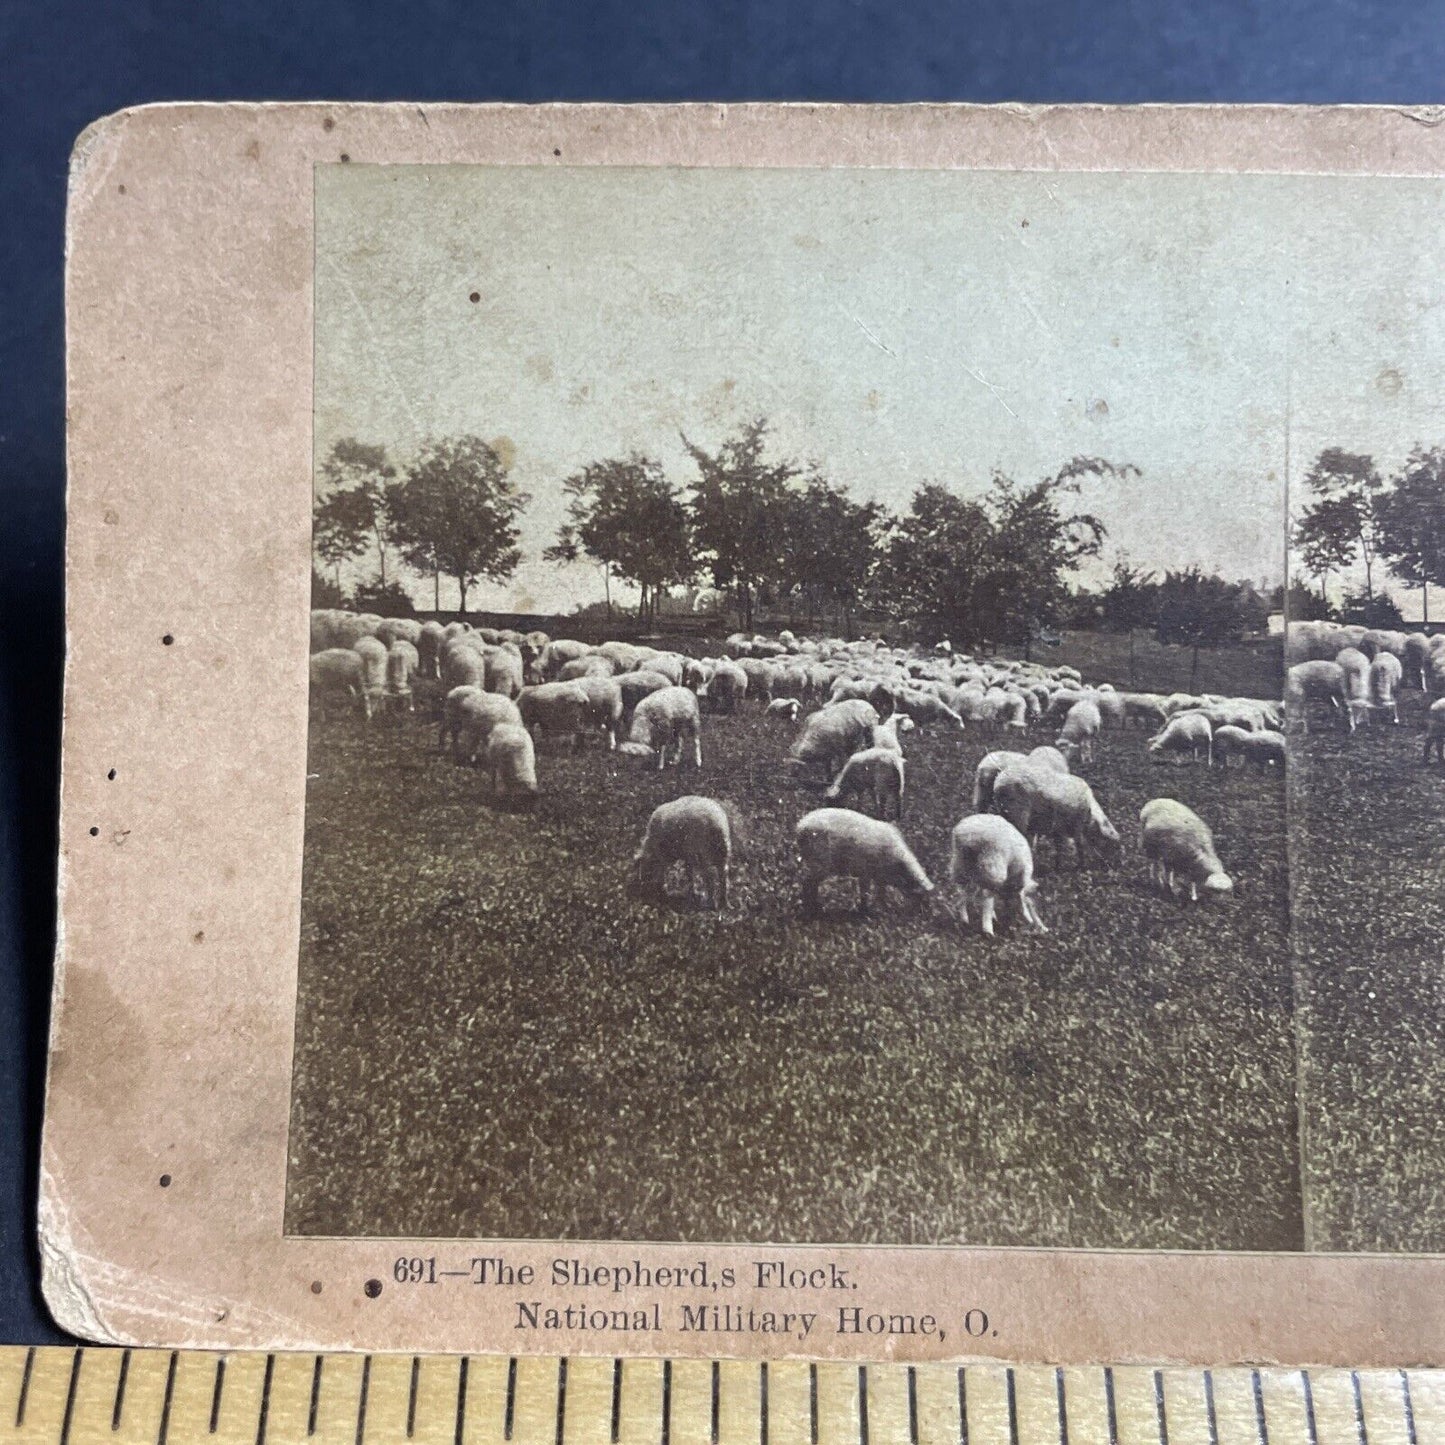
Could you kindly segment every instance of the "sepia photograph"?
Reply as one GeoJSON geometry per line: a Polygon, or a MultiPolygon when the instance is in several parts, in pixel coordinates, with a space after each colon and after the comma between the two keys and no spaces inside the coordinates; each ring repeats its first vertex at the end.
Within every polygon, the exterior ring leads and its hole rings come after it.
{"type": "Polygon", "coordinates": [[[305,830],[285,1226],[291,1236],[1010,1246],[1118,1250],[1403,1252],[1445,1247],[1439,826],[1445,794],[1445,582],[1445,257],[1418,243],[1439,218],[1440,182],[1340,175],[348,164],[315,167],[313,514],[305,830]]]}

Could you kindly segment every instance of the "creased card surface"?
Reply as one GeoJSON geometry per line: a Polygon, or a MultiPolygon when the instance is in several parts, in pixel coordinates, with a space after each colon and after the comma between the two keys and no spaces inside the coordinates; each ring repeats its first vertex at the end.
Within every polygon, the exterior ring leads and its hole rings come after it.
{"type": "Polygon", "coordinates": [[[41,1219],[48,1297],[62,1323],[96,1338],[188,1344],[829,1358],[1417,1362],[1440,1356],[1439,857],[1430,840],[1445,794],[1431,588],[1445,580],[1438,138],[1415,112],[1256,108],[346,107],[155,107],[102,121],[76,148],[69,239],[71,490],[61,925],[41,1219]]]}

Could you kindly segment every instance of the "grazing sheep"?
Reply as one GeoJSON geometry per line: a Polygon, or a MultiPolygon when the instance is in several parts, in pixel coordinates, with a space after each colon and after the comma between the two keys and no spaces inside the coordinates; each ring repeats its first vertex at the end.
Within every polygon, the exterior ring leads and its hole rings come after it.
{"type": "Polygon", "coordinates": [[[592,723],[591,700],[585,688],[578,682],[551,682],[524,688],[517,701],[522,721],[534,735],[553,734],[571,735],[574,749],[583,748],[586,734],[592,723]]]}
{"type": "Polygon", "coordinates": [[[440,676],[443,687],[449,691],[460,686],[474,686],[485,690],[485,661],[474,645],[458,638],[454,638],[443,645],[440,656],[440,676]]]}
{"type": "Polygon", "coordinates": [[[859,913],[868,913],[873,888],[890,886],[919,902],[933,892],[933,885],[896,826],[847,809],[821,808],[804,815],[795,828],[796,852],[802,875],[802,898],[804,914],[815,915],[819,910],[821,883],[832,877],[853,877],[857,882],[859,913]]]}
{"type": "Polygon", "coordinates": [[[1445,698],[1441,698],[1432,703],[1428,711],[1424,746],[1423,761],[1428,765],[1433,751],[1437,759],[1445,764],[1445,698]]]}
{"type": "Polygon", "coordinates": [[[625,719],[629,720],[639,702],[646,696],[672,685],[664,675],[648,670],[624,673],[615,678],[622,695],[625,719]]]}
{"type": "Polygon", "coordinates": [[[419,668],[420,660],[417,648],[406,640],[398,639],[391,644],[387,652],[385,674],[385,698],[389,706],[414,711],[412,678],[419,668]]]}
{"type": "Polygon", "coordinates": [[[1397,693],[1403,678],[1403,667],[1399,659],[1392,652],[1380,651],[1370,663],[1367,676],[1367,697],[1370,710],[1374,713],[1389,713],[1394,724],[1399,725],[1397,693]]]}
{"type": "Polygon", "coordinates": [[[384,701],[388,647],[373,636],[368,635],[357,639],[351,646],[363,662],[362,687],[367,704],[366,714],[369,719],[384,701]]]}
{"type": "Polygon", "coordinates": [[[891,809],[894,818],[901,818],[905,785],[905,763],[901,753],[882,747],[873,747],[853,754],[823,796],[831,802],[856,793],[871,794],[877,816],[886,817],[891,809]]]}
{"type": "Polygon", "coordinates": [[[993,938],[996,906],[999,899],[1014,905],[1024,922],[1040,932],[1047,932],[1034,903],[1037,886],[1033,878],[1033,857],[1028,841],[1013,824],[1001,817],[989,814],[978,814],[962,819],[952,832],[949,879],[964,890],[961,921],[968,924],[970,902],[979,910],[982,933],[993,938]]]}
{"type": "Polygon", "coordinates": [[[1335,661],[1312,660],[1295,664],[1287,670],[1285,684],[1285,701],[1291,712],[1297,712],[1305,733],[1309,731],[1308,701],[1312,699],[1320,699],[1328,702],[1332,710],[1341,714],[1349,730],[1354,731],[1354,716],[1346,705],[1348,696],[1345,672],[1335,661]]]}
{"type": "Polygon", "coordinates": [[[874,731],[881,720],[871,704],[861,699],[852,699],[829,704],[807,717],[789,752],[794,766],[821,764],[830,782],[853,753],[873,745],[874,731]]]}
{"type": "Polygon", "coordinates": [[[1026,728],[1028,717],[1028,702],[1022,693],[995,690],[986,694],[982,703],[980,721],[995,729],[1023,732],[1026,728]]]}
{"type": "Polygon", "coordinates": [[[900,713],[894,713],[873,729],[873,746],[885,749],[903,755],[902,736],[914,730],[916,725],[910,717],[900,713]]]}
{"type": "Polygon", "coordinates": [[[649,757],[656,753],[659,771],[667,765],[669,748],[674,750],[673,763],[680,768],[685,743],[691,738],[694,763],[699,770],[702,765],[700,712],[696,694],[679,685],[671,685],[642,698],[634,711],[628,739],[619,749],[628,755],[649,757]]]}
{"type": "Polygon", "coordinates": [[[864,679],[849,677],[837,677],[832,684],[829,696],[829,704],[857,700],[866,701],[874,707],[880,718],[890,716],[895,709],[895,697],[893,689],[886,683],[876,678],[864,679]]]}
{"type": "Polygon", "coordinates": [[[1224,871],[1215,849],[1212,833],[1202,819],[1188,807],[1171,798],[1157,798],[1145,803],[1140,813],[1141,830],[1140,847],[1148,861],[1151,882],[1166,888],[1173,896],[1179,884],[1187,884],[1190,899],[1197,902],[1201,888],[1207,894],[1229,893],[1234,883],[1224,871]]]}
{"type": "Polygon", "coordinates": [[[1213,730],[1207,717],[1201,712],[1190,712],[1173,716],[1161,731],[1149,742],[1148,751],[1151,756],[1162,761],[1166,755],[1188,753],[1196,760],[1202,749],[1209,764],[1213,762],[1213,730]]]}
{"type": "Polygon", "coordinates": [[[565,662],[557,672],[556,681],[576,681],[588,678],[608,678],[614,676],[615,666],[611,658],[604,655],[594,653],[565,662]]]}
{"type": "Polygon", "coordinates": [[[530,734],[520,723],[503,723],[492,727],[486,743],[484,761],[490,774],[494,794],[500,798],[524,800],[536,798],[537,790],[534,743],[530,734]]]}
{"type": "Polygon", "coordinates": [[[914,689],[902,689],[897,696],[897,710],[905,714],[920,728],[935,723],[950,727],[960,732],[964,731],[966,726],[963,717],[933,694],[914,689]]]}
{"type": "Polygon", "coordinates": [[[1211,765],[1216,762],[1225,768],[1229,767],[1229,757],[1238,755],[1242,758],[1249,738],[1255,735],[1251,730],[1232,725],[1226,724],[1213,729],[1212,738],[1212,753],[1210,759],[1211,765]]]}
{"type": "Polygon", "coordinates": [[[310,695],[321,714],[325,716],[328,700],[337,697],[345,698],[348,708],[360,703],[366,717],[371,716],[371,701],[364,688],[364,665],[361,657],[350,647],[325,649],[311,655],[309,661],[309,677],[310,695]]]}
{"type": "Polygon", "coordinates": [[[1101,713],[1096,700],[1082,697],[1070,707],[1055,745],[1071,763],[1075,756],[1085,762],[1092,761],[1094,754],[1094,744],[1102,727],[1101,713]]]}
{"type": "Polygon", "coordinates": [[[1028,755],[1029,764],[1052,770],[1063,775],[1070,774],[1069,760],[1062,751],[1051,745],[1041,745],[1032,749],[1028,755]]]}
{"type": "Polygon", "coordinates": [[[975,769],[971,801],[974,813],[989,811],[991,806],[994,788],[997,779],[1009,766],[1025,762],[1028,756],[1020,751],[1006,750],[995,750],[984,754],[975,769]]]}
{"type": "Polygon", "coordinates": [[[592,727],[604,732],[609,750],[617,748],[623,721],[624,705],[622,690],[617,680],[611,677],[589,676],[575,680],[575,684],[587,694],[588,702],[587,714],[592,727]]]}
{"type": "Polygon", "coordinates": [[[515,699],[520,696],[524,683],[524,667],[520,654],[511,647],[500,647],[487,653],[483,659],[483,690],[515,699]]]}
{"type": "Polygon", "coordinates": [[[711,711],[718,714],[732,714],[749,691],[749,679],[747,673],[734,662],[724,660],[719,663],[707,681],[705,695],[711,711]]]}
{"type": "Polygon", "coordinates": [[[556,680],[561,670],[567,663],[588,656],[591,651],[590,645],[571,639],[559,639],[548,642],[541,650],[536,660],[535,670],[539,678],[545,681],[556,680]]]}
{"type": "Polygon", "coordinates": [[[722,909],[728,906],[730,865],[733,851],[733,832],[727,807],[712,799],[686,794],[653,810],[634,858],[639,886],[653,896],[664,896],[668,868],[679,861],[688,872],[690,890],[707,908],[722,909]]]}
{"type": "Polygon", "coordinates": [[[746,697],[765,703],[772,698],[773,669],[767,661],[761,660],[755,643],[753,656],[741,660],[734,665],[745,674],[747,680],[746,697]]]}
{"type": "Polygon", "coordinates": [[[1425,633],[1416,632],[1408,635],[1405,639],[1403,650],[1404,682],[1411,686],[1424,690],[1427,684],[1430,639],[1425,633]]]}
{"type": "Polygon", "coordinates": [[[419,640],[423,626],[418,620],[407,618],[384,618],[376,628],[373,635],[389,649],[398,640],[405,641],[415,647],[419,640]]]}
{"type": "Polygon", "coordinates": [[[430,620],[422,625],[416,644],[420,661],[420,671],[422,676],[432,679],[440,679],[440,657],[444,633],[442,626],[434,620],[430,620]]]}
{"type": "Polygon", "coordinates": [[[1366,700],[1368,693],[1368,678],[1371,659],[1357,647],[1346,647],[1336,654],[1334,662],[1344,675],[1345,700],[1366,700]]]}
{"type": "Polygon", "coordinates": [[[448,693],[443,706],[440,745],[443,752],[450,745],[456,758],[474,764],[494,728],[503,725],[521,725],[522,719],[516,703],[497,694],[488,694],[477,688],[461,687],[448,693]]]}
{"type": "Polygon", "coordinates": [[[1156,693],[1122,693],[1125,726],[1136,722],[1150,728],[1163,729],[1168,719],[1164,704],[1164,698],[1156,693]]]}
{"type": "Polygon", "coordinates": [[[1006,818],[1027,838],[1036,854],[1040,841],[1047,836],[1053,843],[1055,867],[1062,867],[1064,842],[1073,839],[1076,865],[1081,868],[1090,849],[1107,861],[1117,860],[1120,852],[1120,837],[1084,779],[1029,762],[1006,767],[995,781],[992,799],[993,811],[1006,818]]]}
{"type": "Polygon", "coordinates": [[[1255,732],[1247,733],[1238,745],[1238,750],[1247,762],[1261,768],[1267,768],[1277,765],[1282,768],[1286,765],[1286,740],[1284,734],[1278,730],[1262,729],[1255,732]]]}
{"type": "Polygon", "coordinates": [[[801,704],[797,698],[777,698],[767,704],[766,715],[770,720],[793,724],[797,721],[801,704]]]}

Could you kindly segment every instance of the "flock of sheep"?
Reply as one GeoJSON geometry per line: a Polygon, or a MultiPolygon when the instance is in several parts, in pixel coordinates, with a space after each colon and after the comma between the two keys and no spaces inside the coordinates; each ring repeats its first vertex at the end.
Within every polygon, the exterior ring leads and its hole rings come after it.
{"type": "MultiPolygon", "coordinates": [[[[1234,756],[1264,770],[1284,767],[1282,705],[1257,699],[1118,691],[1105,681],[1088,687],[1074,668],[955,655],[946,642],[929,652],[891,647],[880,641],[731,636],[718,657],[696,658],[615,640],[595,646],[545,635],[320,610],[312,614],[312,706],[324,713],[336,704],[371,716],[428,699],[440,720],[440,748],[485,769],[497,799],[524,804],[538,793],[536,742],[551,737],[581,748],[593,737],[612,750],[667,765],[702,767],[703,717],[721,720],[745,707],[762,710],[780,731],[779,765],[824,782],[823,806],[805,813],[793,831],[805,913],[818,911],[822,885],[834,878],[853,878],[861,911],[886,887],[920,903],[936,890],[900,829],[907,791],[906,739],[916,729],[981,732],[1000,743],[976,765],[969,810],[952,831],[947,877],[960,891],[964,924],[975,910],[985,935],[1004,911],[1042,932],[1034,858],[1047,840],[1057,870],[1072,852],[1077,867],[1092,855],[1116,863],[1122,851],[1119,833],[1076,768],[1090,764],[1102,731],[1148,732],[1148,753],[1227,766],[1234,756]],[[1030,729],[1053,740],[1028,749],[1030,729]]],[[[690,794],[654,809],[633,860],[641,887],[661,894],[673,865],[683,866],[691,892],[708,907],[725,908],[739,831],[731,804],[690,794]]],[[[1140,845],[1156,887],[1192,900],[1233,889],[1205,819],[1172,797],[1156,797],[1140,811],[1140,845]]]]}
{"type": "Polygon", "coordinates": [[[1445,763],[1445,695],[1445,653],[1445,634],[1430,635],[1318,622],[1294,624],[1289,630],[1285,698],[1299,712],[1305,732],[1309,727],[1308,706],[1313,699],[1324,702],[1341,727],[1351,734],[1365,724],[1389,719],[1392,724],[1399,724],[1398,693],[1403,686],[1415,687],[1437,697],[1427,711],[1423,760],[1428,763],[1433,755],[1445,763]]]}

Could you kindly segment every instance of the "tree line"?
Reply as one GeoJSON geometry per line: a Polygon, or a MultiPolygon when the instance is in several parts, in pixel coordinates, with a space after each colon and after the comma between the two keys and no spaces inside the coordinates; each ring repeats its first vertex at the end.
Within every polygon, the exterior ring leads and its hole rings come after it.
{"type": "Polygon", "coordinates": [[[1429,586],[1445,586],[1445,448],[1415,448],[1397,475],[1386,477],[1370,456],[1330,447],[1320,452],[1303,480],[1310,499],[1293,527],[1292,540],[1301,571],[1318,582],[1318,595],[1301,588],[1291,599],[1291,615],[1301,619],[1342,620],[1373,626],[1395,626],[1400,620],[1399,608],[1388,594],[1377,590],[1376,583],[1382,568],[1407,587],[1421,589],[1424,621],[1429,622],[1429,586]],[[1341,606],[1334,606],[1329,597],[1329,578],[1362,569],[1363,591],[1345,591],[1341,606]]]}

